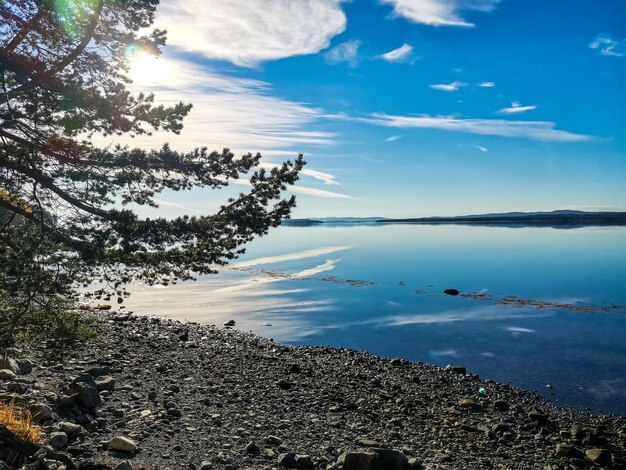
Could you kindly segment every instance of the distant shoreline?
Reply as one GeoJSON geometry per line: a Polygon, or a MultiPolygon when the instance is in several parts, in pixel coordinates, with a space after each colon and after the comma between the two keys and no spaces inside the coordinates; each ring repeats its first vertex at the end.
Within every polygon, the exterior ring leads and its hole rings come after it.
{"type": "Polygon", "coordinates": [[[346,218],[296,219],[288,221],[284,224],[303,226],[325,224],[375,224],[414,224],[435,225],[452,224],[518,227],[531,226],[548,226],[566,228],[572,228],[588,226],[626,226],[626,212],[589,212],[567,211],[556,211],[552,212],[491,214],[443,217],[399,218],[346,218]]]}

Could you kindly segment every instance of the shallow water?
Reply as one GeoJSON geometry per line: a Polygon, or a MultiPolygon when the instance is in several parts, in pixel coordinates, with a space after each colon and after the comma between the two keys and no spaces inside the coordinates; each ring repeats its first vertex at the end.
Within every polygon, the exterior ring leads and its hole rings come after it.
{"type": "Polygon", "coordinates": [[[166,287],[134,286],[127,307],[137,313],[158,314],[188,320],[220,324],[227,319],[235,319],[238,327],[287,343],[340,346],[440,365],[461,364],[483,377],[539,391],[562,405],[626,415],[626,227],[590,227],[573,229],[485,227],[454,225],[324,225],[302,227],[284,226],[249,245],[248,253],[230,268],[217,275],[202,277],[198,282],[166,287]],[[444,288],[457,288],[463,294],[455,297],[443,294],[444,288]],[[516,296],[503,304],[504,297],[516,296]]]}

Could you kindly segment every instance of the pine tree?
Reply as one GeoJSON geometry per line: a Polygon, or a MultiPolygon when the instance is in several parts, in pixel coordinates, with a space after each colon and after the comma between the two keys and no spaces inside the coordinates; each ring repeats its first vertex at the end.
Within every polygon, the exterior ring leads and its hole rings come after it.
{"type": "Polygon", "coordinates": [[[154,95],[129,93],[129,55],[140,53],[158,55],[165,44],[165,32],[154,29],[148,34],[141,34],[152,25],[158,0],[0,0],[0,331],[8,339],[28,325],[31,331],[52,331],[58,337],[68,332],[67,313],[77,298],[78,289],[97,282],[104,286],[102,296],[125,296],[124,286],[132,280],[165,284],[212,272],[243,252],[242,245],[281,223],[295,205],[294,197],[283,198],[282,191],[295,182],[304,163],[301,156],[269,171],[257,169],[260,155],[248,154],[237,158],[227,149],[217,152],[201,148],[188,152],[177,152],[165,143],[158,151],[118,146],[100,149],[90,141],[94,134],[141,135],[158,129],[178,133],[192,105],[179,103],[169,108],[154,104],[154,95]],[[140,217],[131,207],[158,206],[155,197],[164,190],[185,191],[195,188],[222,188],[245,173],[250,173],[251,190],[227,201],[218,212],[206,216],[150,219],[140,217]]]}

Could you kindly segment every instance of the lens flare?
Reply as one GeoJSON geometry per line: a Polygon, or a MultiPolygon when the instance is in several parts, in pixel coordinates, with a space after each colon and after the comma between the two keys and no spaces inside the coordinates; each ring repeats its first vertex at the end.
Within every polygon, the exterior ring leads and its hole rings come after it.
{"type": "Polygon", "coordinates": [[[53,9],[58,23],[70,39],[74,40],[80,37],[81,33],[90,20],[97,5],[97,0],[52,0],[53,9]]]}

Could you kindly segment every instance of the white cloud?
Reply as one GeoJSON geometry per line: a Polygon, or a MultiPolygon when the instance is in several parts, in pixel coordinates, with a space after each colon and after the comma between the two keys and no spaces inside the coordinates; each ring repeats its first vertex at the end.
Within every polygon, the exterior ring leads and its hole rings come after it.
{"type": "Polygon", "coordinates": [[[486,81],[488,82],[483,82],[478,85],[480,87],[486,88],[490,88],[495,87],[495,83],[494,82],[486,81]]]}
{"type": "Polygon", "coordinates": [[[298,150],[291,150],[305,144],[325,145],[332,142],[334,137],[331,133],[314,130],[316,123],[323,118],[323,112],[319,109],[272,95],[272,88],[268,83],[221,74],[210,68],[193,62],[164,57],[157,59],[162,73],[146,76],[132,85],[133,91],[155,92],[157,103],[168,105],[181,101],[193,104],[193,108],[184,121],[184,129],[180,135],[158,132],[151,136],[142,135],[131,139],[126,136],[99,138],[98,143],[105,146],[113,141],[134,146],[158,148],[164,142],[170,142],[174,148],[185,150],[205,146],[211,149],[231,148],[235,152],[278,151],[296,154],[298,150]]]}
{"type": "Polygon", "coordinates": [[[499,114],[517,114],[522,113],[533,110],[537,108],[537,106],[531,105],[526,106],[522,106],[519,102],[515,101],[516,102],[512,102],[511,107],[501,109],[496,112],[499,114]]]}
{"type": "Polygon", "coordinates": [[[468,22],[461,17],[463,13],[469,11],[475,11],[488,12],[494,10],[500,0],[379,0],[384,4],[391,4],[394,10],[393,11],[394,16],[401,16],[413,22],[435,26],[451,26],[474,27],[473,23],[468,22]]]}
{"type": "Polygon", "coordinates": [[[598,36],[593,42],[589,44],[590,48],[598,50],[599,54],[604,56],[623,57],[626,55],[626,40],[620,41],[611,38],[606,36],[598,36]]]}
{"type": "Polygon", "coordinates": [[[391,62],[414,62],[415,58],[413,55],[413,47],[410,45],[405,43],[398,48],[381,55],[380,57],[384,60],[391,62]]]}
{"type": "Polygon", "coordinates": [[[398,140],[402,137],[398,135],[393,135],[395,136],[391,136],[386,139],[385,142],[393,142],[398,140]]]}
{"type": "Polygon", "coordinates": [[[359,48],[362,44],[362,41],[358,40],[351,40],[340,44],[339,44],[324,54],[326,61],[331,64],[336,64],[342,62],[348,62],[351,66],[355,66],[359,61],[358,52],[359,48]]]}
{"type": "MultiPolygon", "coordinates": [[[[334,175],[327,173],[315,170],[310,169],[307,165],[300,173],[301,176],[308,176],[323,182],[328,185],[340,185],[336,180],[334,175]]],[[[280,165],[282,163],[261,162],[260,166],[267,169],[271,169],[280,165]]]]}
{"type": "MultiPolygon", "coordinates": [[[[289,192],[307,195],[310,196],[322,198],[339,199],[353,199],[350,195],[341,193],[333,192],[316,188],[299,185],[287,185],[287,191],[289,192]]],[[[229,181],[233,184],[247,186],[252,186],[248,179],[241,178],[239,179],[232,179],[229,181]]]]}
{"type": "Polygon", "coordinates": [[[462,87],[466,86],[467,84],[459,81],[455,81],[449,84],[434,84],[428,85],[432,88],[436,90],[448,92],[456,92],[462,87]]]}
{"type": "Polygon", "coordinates": [[[474,145],[473,147],[481,152],[485,153],[488,152],[488,148],[485,147],[480,145],[474,145]]]}
{"type": "Polygon", "coordinates": [[[505,137],[526,138],[542,141],[563,142],[577,142],[591,139],[588,135],[577,134],[555,129],[556,125],[552,122],[534,121],[514,121],[499,119],[468,119],[444,116],[432,116],[428,115],[416,116],[401,116],[376,113],[367,118],[361,118],[357,120],[375,125],[396,128],[411,128],[434,129],[483,135],[488,135],[505,137]]]}
{"type": "Polygon", "coordinates": [[[209,58],[226,60],[240,66],[251,67],[265,61],[316,53],[328,47],[332,38],[346,29],[346,17],[341,8],[341,0],[210,0],[187,0],[183,2],[172,0],[163,0],[158,8],[156,26],[168,30],[168,43],[187,51],[197,52],[209,58]]]}

